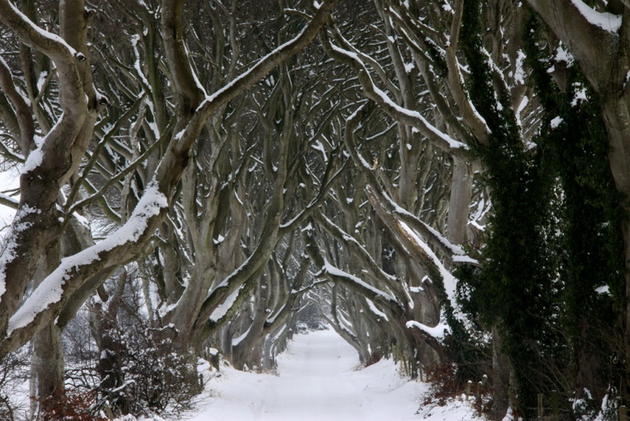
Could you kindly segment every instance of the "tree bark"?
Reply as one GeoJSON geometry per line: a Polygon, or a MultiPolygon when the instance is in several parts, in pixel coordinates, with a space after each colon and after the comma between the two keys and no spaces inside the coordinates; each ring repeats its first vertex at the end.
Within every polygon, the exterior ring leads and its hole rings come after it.
{"type": "Polygon", "coordinates": [[[466,234],[468,222],[469,209],[472,196],[472,186],[473,176],[471,166],[465,161],[454,157],[448,213],[447,228],[448,239],[455,244],[463,244],[466,239],[466,234]]]}

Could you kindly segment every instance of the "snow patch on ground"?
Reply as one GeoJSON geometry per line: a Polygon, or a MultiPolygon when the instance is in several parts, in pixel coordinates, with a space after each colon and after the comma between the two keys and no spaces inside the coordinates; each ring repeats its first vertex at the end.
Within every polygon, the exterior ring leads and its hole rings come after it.
{"type": "Polygon", "coordinates": [[[420,407],[423,397],[429,390],[429,384],[406,380],[398,374],[395,363],[390,360],[383,360],[366,368],[359,369],[357,353],[332,330],[325,330],[295,336],[287,351],[278,357],[278,375],[243,372],[227,367],[222,369],[221,375],[211,378],[196,404],[196,408],[169,420],[203,421],[208,420],[255,421],[380,421],[384,420],[411,421],[428,420],[437,421],[484,420],[475,416],[473,410],[467,402],[455,400],[443,407],[435,406],[420,407]]]}
{"type": "Polygon", "coordinates": [[[441,406],[434,404],[423,406],[418,412],[416,420],[445,421],[485,421],[486,418],[475,415],[471,408],[470,403],[462,399],[450,399],[445,406],[441,406]]]}

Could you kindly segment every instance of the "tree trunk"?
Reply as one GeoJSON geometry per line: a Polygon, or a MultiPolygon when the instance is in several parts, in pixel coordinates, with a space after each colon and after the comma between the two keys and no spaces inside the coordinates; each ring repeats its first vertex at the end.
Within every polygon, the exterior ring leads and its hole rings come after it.
{"type": "MultiPolygon", "coordinates": [[[[625,286],[626,307],[625,312],[625,360],[628,361],[630,357],[630,90],[626,89],[625,94],[620,97],[616,95],[609,95],[603,105],[603,113],[609,140],[609,162],[611,170],[617,189],[623,196],[622,206],[624,215],[621,228],[624,242],[625,286]]],[[[623,394],[627,398],[630,394],[628,388],[630,384],[630,367],[626,366],[626,370],[623,394]]]]}
{"type": "Polygon", "coordinates": [[[61,343],[61,334],[60,330],[54,323],[50,323],[43,329],[37,333],[33,339],[32,374],[35,378],[35,393],[34,398],[39,409],[40,413],[46,413],[58,407],[65,395],[64,384],[64,362],[63,349],[61,343]]]}
{"type": "Polygon", "coordinates": [[[498,327],[495,325],[492,329],[493,342],[492,349],[492,377],[493,403],[490,415],[493,419],[499,420],[503,419],[510,404],[509,398],[510,378],[510,366],[508,357],[502,350],[502,342],[498,327]]]}
{"type": "Polygon", "coordinates": [[[454,157],[448,213],[447,227],[448,229],[448,239],[455,244],[462,244],[466,238],[466,230],[468,222],[469,209],[472,196],[472,186],[473,176],[471,167],[466,161],[454,157]]]}
{"type": "MultiPolygon", "coordinates": [[[[35,377],[33,398],[40,414],[49,412],[61,403],[65,396],[64,375],[64,361],[63,348],[61,342],[61,329],[56,325],[55,321],[51,321],[41,330],[33,336],[33,353],[31,359],[31,374],[35,377]]],[[[60,246],[59,242],[48,249],[47,255],[41,259],[36,275],[39,283],[58,263],[60,259],[60,246]]]]}

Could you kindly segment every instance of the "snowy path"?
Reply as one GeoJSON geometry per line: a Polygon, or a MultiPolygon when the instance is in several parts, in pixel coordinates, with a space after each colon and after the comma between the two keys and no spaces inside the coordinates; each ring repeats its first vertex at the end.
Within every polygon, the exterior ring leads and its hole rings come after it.
{"type": "Polygon", "coordinates": [[[296,336],[286,352],[279,357],[279,376],[245,373],[230,369],[224,370],[223,376],[212,380],[208,386],[196,409],[178,419],[197,421],[334,421],[381,421],[385,420],[400,421],[416,421],[424,419],[439,420],[471,420],[469,411],[459,408],[446,417],[435,413],[428,417],[416,415],[421,396],[427,389],[427,385],[419,382],[410,382],[399,377],[392,361],[383,361],[362,370],[357,370],[358,360],[355,351],[332,331],[328,330],[296,336]]]}

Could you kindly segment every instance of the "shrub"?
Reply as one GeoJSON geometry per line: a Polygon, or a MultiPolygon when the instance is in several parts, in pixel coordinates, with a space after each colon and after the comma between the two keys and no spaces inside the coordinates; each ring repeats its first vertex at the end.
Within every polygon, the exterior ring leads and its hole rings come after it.
{"type": "Polygon", "coordinates": [[[156,329],[137,325],[135,330],[117,328],[108,332],[108,336],[117,344],[117,352],[103,351],[98,365],[102,379],[98,391],[102,399],[102,406],[107,406],[118,413],[140,415],[148,411],[158,413],[168,410],[178,411],[188,407],[193,396],[201,391],[202,386],[196,371],[196,360],[189,354],[179,352],[172,340],[173,332],[171,328],[156,329]]]}
{"type": "Polygon", "coordinates": [[[94,414],[94,408],[97,400],[95,392],[85,392],[77,390],[71,390],[60,396],[50,396],[43,400],[41,407],[45,408],[40,418],[44,421],[107,421],[107,418],[94,414]]]}
{"type": "MultiPolygon", "coordinates": [[[[424,397],[423,405],[435,404],[442,406],[446,405],[449,401],[465,394],[466,392],[466,382],[462,382],[458,378],[456,365],[452,364],[443,364],[432,368],[427,373],[427,380],[431,385],[430,392],[424,397]]],[[[470,383],[470,393],[467,398],[470,402],[478,414],[488,413],[491,407],[491,399],[487,381],[484,375],[484,382],[470,383]]]]}

